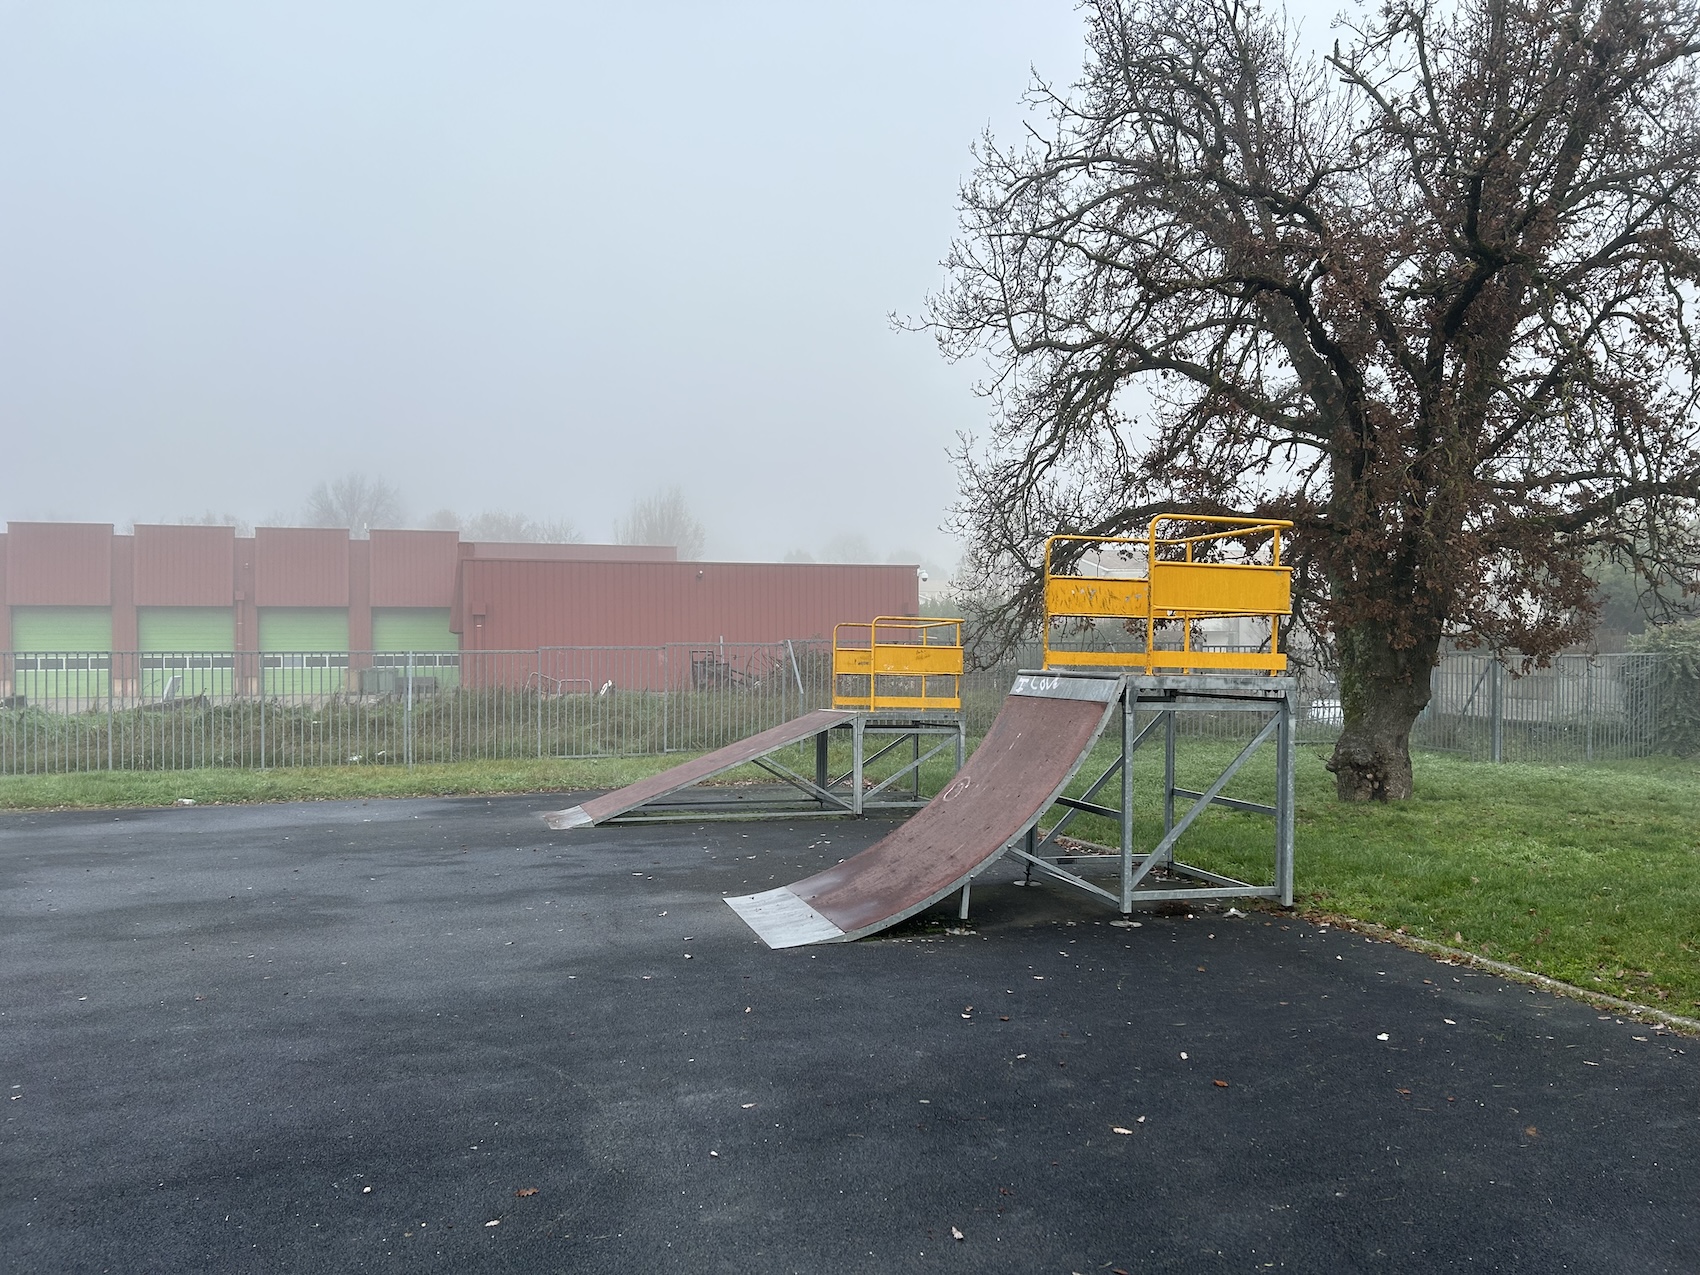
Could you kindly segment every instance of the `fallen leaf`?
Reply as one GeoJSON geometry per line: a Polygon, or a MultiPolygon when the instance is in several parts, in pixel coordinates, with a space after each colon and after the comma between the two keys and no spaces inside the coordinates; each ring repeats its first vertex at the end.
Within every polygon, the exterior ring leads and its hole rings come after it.
{"type": "Polygon", "coordinates": [[[1399,1088],[1395,1091],[1403,1096],[1408,1097],[1411,1095],[1412,1091],[1407,1088],[1399,1088]]]}
{"type": "Polygon", "coordinates": [[[753,1108],[757,1105],[753,1103],[748,1103],[742,1104],[742,1109],[748,1110],[753,1108]]]}
{"type": "Polygon", "coordinates": [[[1129,1128],[1118,1126],[1112,1126],[1112,1133],[1120,1135],[1130,1135],[1134,1132],[1129,1128]]]}
{"type": "Polygon", "coordinates": [[[1217,1087],[1224,1088],[1229,1087],[1229,1082],[1221,1079],[1213,1079],[1213,1085],[1217,1087]]]}
{"type": "Polygon", "coordinates": [[[537,1195],[539,1193],[539,1189],[535,1187],[527,1187],[516,1190],[515,1195],[521,1198],[525,1198],[537,1195]]]}
{"type": "Polygon", "coordinates": [[[1532,1125],[1525,1128],[1524,1132],[1528,1137],[1533,1138],[1538,1137],[1538,1131],[1537,1127],[1532,1125]]]}
{"type": "Polygon", "coordinates": [[[498,1219],[488,1221],[484,1224],[486,1228],[495,1227],[499,1225],[501,1221],[498,1219]]]}

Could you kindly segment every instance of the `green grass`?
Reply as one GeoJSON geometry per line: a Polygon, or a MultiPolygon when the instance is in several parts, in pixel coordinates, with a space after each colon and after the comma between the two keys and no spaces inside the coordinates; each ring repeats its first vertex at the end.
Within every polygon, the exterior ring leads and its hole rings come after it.
{"type": "MultiPolygon", "coordinates": [[[[1541,973],[1565,982],[1694,1017],[1700,1006],[1700,760],[1663,758],[1586,765],[1486,764],[1420,754],[1416,762],[1417,796],[1390,806],[1338,804],[1318,746],[1300,746],[1297,775],[1297,904],[1309,911],[1371,922],[1541,973]]],[[[485,794],[616,787],[683,760],[675,757],[499,761],[446,765],[88,773],[0,778],[0,809],[164,805],[186,797],[200,804],[390,796],[485,794]]],[[[1248,880],[1270,881],[1272,832],[1268,818],[1214,809],[1202,816],[1179,845],[1182,859],[1248,880]]],[[[1182,739],[1178,778],[1185,787],[1204,788],[1236,746],[1206,739],[1182,739]]],[[[1137,757],[1137,836],[1148,847],[1161,832],[1153,782],[1160,774],[1160,755],[1148,750],[1137,757]]],[[[1266,749],[1229,787],[1228,794],[1267,801],[1273,790],[1272,760],[1266,749]]],[[[1070,831],[1094,840],[1113,840],[1111,828],[1082,819],[1070,831]]],[[[923,791],[936,791],[949,765],[930,764],[923,791]]],[[[791,764],[809,774],[812,755],[797,754],[791,764]]],[[[727,779],[767,779],[748,767],[727,779]]]]}
{"type": "Polygon", "coordinates": [[[86,772],[51,775],[0,777],[0,810],[154,806],[171,805],[185,798],[200,804],[214,804],[383,797],[502,794],[618,787],[677,763],[679,757],[505,760],[401,766],[292,767],[263,770],[212,768],[194,770],[86,772]]]}
{"type": "MultiPolygon", "coordinates": [[[[1700,760],[1663,757],[1589,765],[1485,764],[1423,753],[1416,756],[1416,797],[1390,805],[1348,805],[1336,802],[1323,748],[1300,747],[1296,781],[1296,904],[1307,911],[1366,921],[1537,972],[1570,984],[1693,1017],[1700,1006],[1700,760]]],[[[1272,881],[1272,824],[1269,818],[1217,809],[1205,813],[1176,847],[1181,859],[1254,882],[1272,881]]],[[[1196,739],[1181,741],[1177,777],[1182,786],[1203,790],[1237,749],[1228,744],[1196,739]]],[[[1147,847],[1162,833],[1154,792],[1160,774],[1161,753],[1140,754],[1136,764],[1136,838],[1147,847]]],[[[1227,795],[1268,802],[1273,795],[1273,758],[1267,754],[1251,762],[1226,790],[1227,795]]],[[[1113,828],[1080,820],[1070,830],[1095,840],[1114,841],[1113,828]]]]}

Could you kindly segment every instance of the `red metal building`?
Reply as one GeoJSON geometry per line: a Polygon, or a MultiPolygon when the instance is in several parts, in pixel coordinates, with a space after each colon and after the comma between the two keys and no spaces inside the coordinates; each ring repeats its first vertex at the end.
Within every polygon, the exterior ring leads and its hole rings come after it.
{"type": "Polygon", "coordinates": [[[361,651],[402,649],[382,635],[416,632],[421,624],[435,625],[448,649],[534,651],[538,648],[763,642],[830,637],[835,623],[919,613],[917,574],[913,566],[681,562],[671,547],[466,543],[453,532],[380,530],[359,541],[337,528],[262,528],[243,538],[227,527],[144,525],[122,536],[109,524],[12,523],[0,538],[0,651],[193,649],[250,652],[302,649],[347,651],[353,668],[361,651]]]}

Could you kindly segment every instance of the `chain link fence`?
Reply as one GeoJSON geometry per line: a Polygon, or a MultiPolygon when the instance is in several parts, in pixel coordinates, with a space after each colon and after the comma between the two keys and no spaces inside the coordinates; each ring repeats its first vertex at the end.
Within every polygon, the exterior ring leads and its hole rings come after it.
{"type": "MultiPolygon", "coordinates": [[[[699,752],[721,746],[831,703],[831,647],[818,641],[472,652],[0,653],[0,775],[80,771],[412,763],[699,752]]],[[[1658,748],[1661,706],[1658,654],[1566,656],[1520,677],[1486,655],[1452,654],[1433,671],[1432,700],[1412,731],[1412,746],[1487,761],[1588,761],[1648,755],[1658,748]]],[[[963,675],[961,687],[967,733],[982,736],[999,710],[1017,671],[1039,664],[1037,647],[1001,665],[963,675]]],[[[1299,736],[1302,743],[1331,743],[1341,729],[1341,703],[1329,684],[1301,678],[1299,736]]],[[[1184,718],[1185,731],[1234,739],[1248,729],[1246,715],[1198,713],[1184,718]]]]}

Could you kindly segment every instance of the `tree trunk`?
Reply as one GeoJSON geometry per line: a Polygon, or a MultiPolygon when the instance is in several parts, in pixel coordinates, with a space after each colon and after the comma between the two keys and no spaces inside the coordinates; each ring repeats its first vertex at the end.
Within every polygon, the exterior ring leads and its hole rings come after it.
{"type": "Polygon", "coordinates": [[[1338,649],[1343,728],[1327,768],[1336,775],[1338,798],[1344,801],[1401,800],[1412,796],[1413,786],[1409,742],[1410,728],[1430,699],[1430,674],[1437,659],[1438,639],[1418,641],[1414,646],[1394,648],[1382,626],[1362,625],[1340,632],[1338,649]]]}

